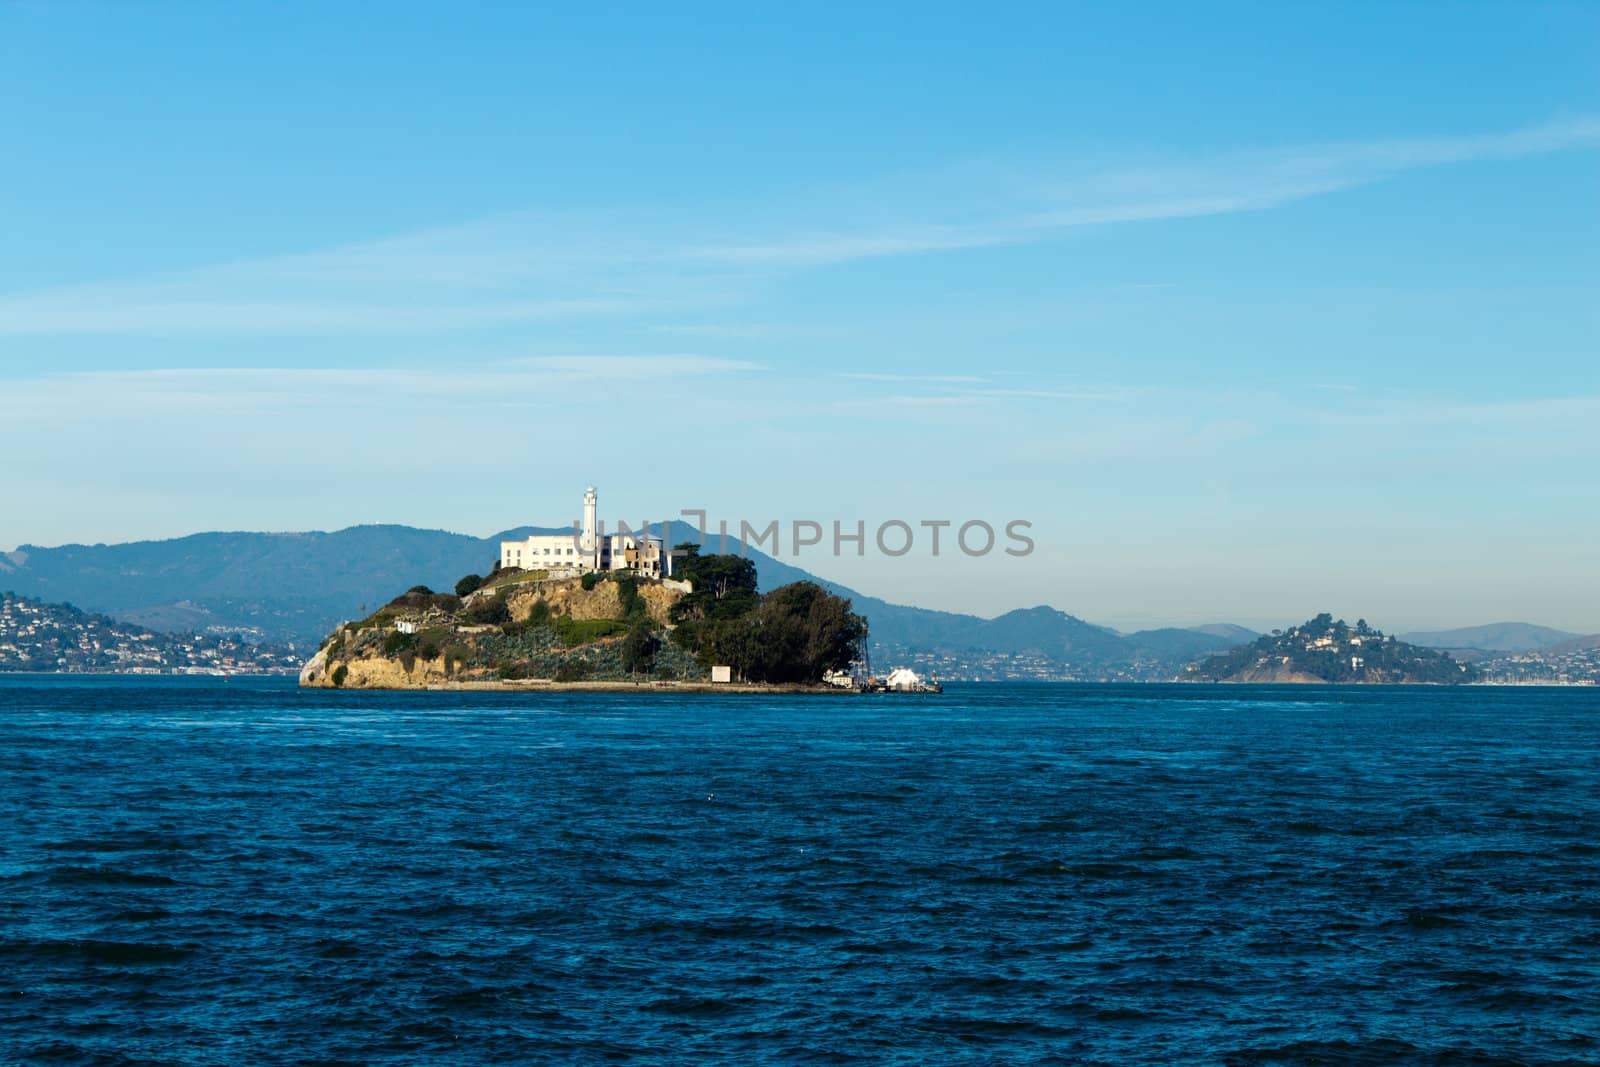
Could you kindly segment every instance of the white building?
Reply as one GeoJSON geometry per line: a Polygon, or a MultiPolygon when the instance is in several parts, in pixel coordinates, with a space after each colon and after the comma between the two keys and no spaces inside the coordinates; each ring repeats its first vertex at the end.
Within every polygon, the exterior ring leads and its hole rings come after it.
{"type": "Polygon", "coordinates": [[[646,537],[641,533],[627,532],[604,534],[599,527],[596,489],[590,485],[584,497],[581,529],[571,533],[535,534],[524,540],[501,542],[501,568],[571,572],[632,570],[646,576],[661,577],[671,574],[670,559],[662,537],[646,537]]]}

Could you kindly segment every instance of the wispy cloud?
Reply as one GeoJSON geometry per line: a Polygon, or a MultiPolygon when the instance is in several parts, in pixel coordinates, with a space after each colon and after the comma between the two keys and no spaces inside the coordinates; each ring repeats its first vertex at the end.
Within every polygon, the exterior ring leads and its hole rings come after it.
{"type": "Polygon", "coordinates": [[[882,394],[875,392],[859,393],[835,399],[829,404],[829,411],[846,412],[886,406],[908,410],[983,406],[996,408],[1008,402],[1046,401],[1061,402],[1103,402],[1123,400],[1133,395],[1133,391],[1120,389],[1084,390],[1040,388],[979,388],[984,379],[955,376],[920,376],[885,374],[847,374],[840,377],[885,384],[898,390],[882,394]],[[921,385],[929,388],[927,392],[909,392],[905,389],[921,385]]]}
{"type": "MultiPolygon", "coordinates": [[[[1035,193],[1014,198],[1007,210],[960,224],[929,221],[807,232],[766,241],[722,243],[690,249],[687,256],[712,262],[808,268],[846,261],[1028,243],[1077,227],[1166,220],[1263,210],[1364,185],[1413,169],[1485,159],[1509,158],[1600,146],[1600,118],[1585,118],[1478,136],[1398,139],[1322,145],[1233,154],[1205,161],[1103,171],[1080,178],[1038,183],[1035,193]]],[[[990,199],[985,189],[969,189],[967,199],[982,202],[990,199]]]]}
{"type": "Polygon", "coordinates": [[[750,339],[786,337],[823,332],[821,327],[766,323],[744,323],[738,322],[716,323],[698,323],[657,323],[647,327],[651,332],[679,336],[715,338],[750,339]]]}
{"type": "Polygon", "coordinates": [[[91,294],[52,294],[41,299],[0,300],[0,335],[96,334],[173,336],[245,333],[264,334],[387,333],[440,330],[636,312],[662,306],[643,300],[605,299],[487,302],[458,306],[437,306],[288,299],[256,302],[205,299],[195,294],[180,300],[147,299],[132,291],[106,294],[105,302],[96,304],[91,294]]]}
{"type": "Polygon", "coordinates": [[[1600,395],[1538,397],[1481,402],[1470,402],[1450,397],[1402,394],[1385,397],[1381,402],[1353,409],[1307,411],[1302,414],[1306,420],[1332,425],[1378,427],[1453,427],[1461,429],[1536,427],[1548,431],[1560,426],[1569,426],[1584,430],[1587,437],[1600,439],[1600,395]]]}
{"type": "Polygon", "coordinates": [[[694,355],[656,355],[652,356],[544,356],[505,360],[476,366],[439,369],[396,367],[372,368],[181,368],[57,373],[9,381],[0,395],[0,415],[19,421],[58,421],[66,410],[93,410],[102,418],[126,417],[142,423],[164,414],[225,409],[259,411],[281,407],[379,407],[402,399],[435,407],[459,403],[473,407],[570,405],[569,388],[587,385],[650,384],[765,370],[759,363],[694,355]]]}
{"type": "Polygon", "coordinates": [[[902,383],[978,383],[987,380],[981,377],[962,375],[916,375],[885,373],[851,372],[839,374],[842,378],[867,381],[902,383]]]}
{"type": "Polygon", "coordinates": [[[1025,182],[978,172],[941,184],[936,197],[915,177],[873,184],[867,200],[848,209],[831,203],[772,204],[762,215],[785,220],[778,226],[730,225],[724,217],[666,218],[645,214],[565,215],[526,212],[310,252],[221,264],[161,276],[0,295],[0,336],[334,334],[456,330],[588,317],[657,317],[652,329],[710,333],[720,327],[660,325],[661,316],[729,305],[772,276],[850,262],[1041,242],[1078,228],[1260,211],[1357,187],[1418,168],[1600,147],[1600,119],[1587,117],[1498,133],[1304,146],[1129,168],[1034,166],[1025,182]]]}
{"type": "MultiPolygon", "coordinates": [[[[979,376],[931,374],[927,375],[861,372],[845,372],[837,377],[856,381],[882,383],[895,386],[927,386],[931,391],[923,394],[897,393],[891,401],[904,406],[962,403],[968,404],[999,400],[1109,401],[1125,399],[1133,394],[1133,390],[1119,387],[1114,389],[1101,388],[1089,389],[1035,386],[1029,387],[994,387],[987,384],[991,379],[979,376]]],[[[1008,372],[997,370],[996,375],[1006,376],[1008,372]]]]}
{"type": "Polygon", "coordinates": [[[589,381],[619,381],[683,377],[765,370],[765,365],[756,362],[695,355],[649,355],[645,356],[548,356],[515,358],[503,361],[500,366],[544,372],[544,376],[556,376],[566,380],[589,381]]]}
{"type": "Polygon", "coordinates": [[[969,394],[922,395],[912,394],[894,394],[882,397],[858,398],[841,402],[835,406],[837,410],[849,410],[875,407],[885,405],[901,408],[933,408],[963,406],[968,406],[981,403],[983,398],[969,394]]]}
{"type": "Polygon", "coordinates": [[[1039,389],[987,389],[974,391],[973,395],[994,398],[1040,399],[1079,401],[1111,401],[1125,398],[1126,392],[1059,389],[1039,389]]]}

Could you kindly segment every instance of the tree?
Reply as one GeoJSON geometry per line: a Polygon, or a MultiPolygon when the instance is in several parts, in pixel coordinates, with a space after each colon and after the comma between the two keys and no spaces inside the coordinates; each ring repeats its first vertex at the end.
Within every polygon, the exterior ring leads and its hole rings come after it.
{"type": "Polygon", "coordinates": [[[569,682],[580,681],[588,677],[591,669],[589,664],[582,661],[568,659],[559,664],[554,674],[554,680],[558,682],[569,682]]]}
{"type": "Polygon", "coordinates": [[[808,581],[783,586],[761,598],[758,608],[734,619],[712,620],[704,630],[700,659],[727,663],[749,680],[776,683],[815,683],[829,670],[845,669],[857,656],[867,631],[866,620],[851,611],[851,603],[808,581]]]}
{"type": "Polygon", "coordinates": [[[383,653],[388,657],[411,648],[415,642],[414,636],[395,630],[389,632],[384,638],[382,645],[383,653]]]}
{"type": "Polygon", "coordinates": [[[639,592],[637,579],[633,574],[617,574],[614,579],[618,587],[619,600],[625,619],[634,620],[648,616],[647,607],[639,592]]]}
{"type": "Polygon", "coordinates": [[[651,628],[644,620],[634,622],[622,644],[621,654],[623,665],[631,674],[648,673],[653,670],[656,656],[660,646],[660,641],[651,628]]]}
{"type": "Polygon", "coordinates": [[[737,617],[755,608],[759,600],[757,592],[757,574],[753,561],[738,556],[724,555],[701,556],[694,545],[682,545],[683,557],[675,568],[675,575],[690,582],[693,588],[673,606],[673,622],[699,622],[737,617]]]}
{"type": "Polygon", "coordinates": [[[476,601],[467,608],[466,615],[470,623],[481,625],[498,625],[511,621],[511,616],[504,595],[498,595],[476,601]]]}
{"type": "Polygon", "coordinates": [[[460,579],[455,585],[455,594],[460,597],[464,597],[480,588],[483,583],[483,578],[476,574],[468,574],[460,579]]]}

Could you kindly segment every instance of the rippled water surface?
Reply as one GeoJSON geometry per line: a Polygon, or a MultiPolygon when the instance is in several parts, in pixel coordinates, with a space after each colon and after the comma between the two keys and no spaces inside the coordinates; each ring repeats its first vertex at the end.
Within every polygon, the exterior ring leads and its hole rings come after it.
{"type": "Polygon", "coordinates": [[[878,1063],[1571,1064],[1600,1062],[1600,691],[968,686],[931,699],[303,693],[284,683],[0,678],[0,1061],[84,1063],[869,1062],[878,1063]]]}

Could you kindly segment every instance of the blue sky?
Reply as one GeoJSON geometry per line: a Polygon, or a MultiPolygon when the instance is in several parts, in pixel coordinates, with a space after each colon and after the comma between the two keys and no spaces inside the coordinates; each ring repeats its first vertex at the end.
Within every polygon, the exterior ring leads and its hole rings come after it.
{"type": "Polygon", "coordinates": [[[888,598],[985,614],[1042,602],[1120,627],[1230,619],[1265,626],[1328,610],[1396,628],[1517,618],[1600,631],[1600,492],[1600,8],[1587,4],[817,6],[786,12],[687,5],[545,12],[526,5],[0,3],[0,451],[0,546],[127,540],[213,529],[311,529],[385,520],[485,534],[517,524],[567,522],[586,481],[601,485],[603,515],[635,521],[694,508],[749,521],[1031,520],[1039,548],[1027,559],[803,555],[794,562],[888,598]]]}

